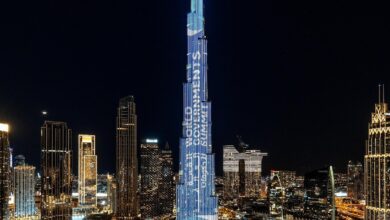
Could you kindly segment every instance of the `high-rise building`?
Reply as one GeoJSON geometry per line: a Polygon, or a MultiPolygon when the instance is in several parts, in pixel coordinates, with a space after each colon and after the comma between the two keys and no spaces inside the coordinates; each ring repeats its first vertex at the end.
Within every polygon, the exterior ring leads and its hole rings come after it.
{"type": "Polygon", "coordinates": [[[71,173],[72,169],[72,133],[65,122],[45,121],[41,129],[41,153],[42,187],[41,192],[42,196],[41,213],[41,219],[46,219],[55,220],[53,219],[70,220],[72,217],[72,200],[71,196],[72,184],[72,177],[71,173]]]}
{"type": "Polygon", "coordinates": [[[136,106],[133,96],[123,97],[120,101],[117,114],[116,128],[117,126],[116,135],[116,163],[117,197],[117,204],[116,217],[119,219],[130,219],[138,216],[139,212],[138,186],[138,172],[137,149],[137,123],[136,106]]]}
{"type": "Polygon", "coordinates": [[[8,205],[11,188],[11,176],[10,159],[9,136],[8,131],[9,133],[9,125],[7,124],[0,123],[0,219],[8,219],[10,215],[8,208],[8,205]]]}
{"type": "Polygon", "coordinates": [[[224,182],[224,199],[232,199],[240,197],[253,197],[257,198],[260,197],[261,181],[262,161],[263,157],[269,155],[259,150],[239,149],[232,145],[225,145],[223,148],[223,160],[224,182]]]}
{"type": "Polygon", "coordinates": [[[287,188],[296,187],[296,171],[280,170],[271,170],[271,180],[272,178],[272,177],[277,175],[278,176],[280,181],[283,188],[287,188]]]}
{"type": "Polygon", "coordinates": [[[389,173],[390,165],[390,112],[387,104],[384,100],[384,89],[379,88],[379,102],[375,106],[375,112],[372,113],[371,118],[371,123],[369,124],[368,137],[366,144],[366,149],[364,163],[364,180],[366,200],[365,219],[390,219],[390,171],[389,173]]]}
{"type": "Polygon", "coordinates": [[[115,179],[113,175],[109,175],[108,173],[107,178],[107,200],[109,208],[109,214],[114,213],[117,208],[117,184],[115,179]]]}
{"type": "Polygon", "coordinates": [[[270,214],[273,219],[283,219],[283,204],[285,200],[285,189],[281,183],[281,181],[279,177],[279,173],[274,173],[274,175],[271,174],[271,175],[268,188],[268,192],[269,212],[270,214]]]}
{"type": "Polygon", "coordinates": [[[352,198],[356,200],[360,200],[364,199],[364,191],[363,187],[364,177],[363,167],[361,163],[360,162],[354,163],[351,161],[348,162],[347,173],[347,191],[348,197],[352,198]]]}
{"type": "Polygon", "coordinates": [[[313,219],[335,219],[335,184],[332,166],[328,166],[320,169],[314,170],[305,174],[304,183],[305,192],[304,209],[305,217],[309,217],[313,219]]]}
{"type": "Polygon", "coordinates": [[[35,167],[27,165],[23,161],[18,161],[18,164],[14,168],[14,174],[15,204],[15,212],[14,216],[18,219],[37,219],[37,214],[35,204],[35,167]]]}
{"type": "Polygon", "coordinates": [[[187,56],[188,60],[187,69],[187,81],[184,85],[183,121],[182,137],[180,141],[180,160],[179,183],[177,187],[177,219],[217,219],[217,198],[215,192],[215,169],[214,154],[212,153],[211,128],[211,103],[208,98],[207,71],[207,40],[205,35],[203,10],[204,8],[203,0],[191,0],[191,11],[187,17],[187,29],[188,49],[187,56]]]}
{"type": "Polygon", "coordinates": [[[91,208],[96,207],[97,203],[97,168],[96,143],[95,135],[86,135],[82,134],[78,136],[78,189],[79,197],[78,201],[79,205],[91,208]]]}
{"type": "Polygon", "coordinates": [[[14,165],[17,166],[21,165],[25,165],[25,157],[22,155],[18,155],[14,157],[14,165]]]}
{"type": "Polygon", "coordinates": [[[158,139],[147,139],[141,144],[140,151],[140,170],[141,180],[140,199],[140,203],[141,215],[142,219],[151,219],[155,218],[159,216],[159,200],[158,196],[159,190],[159,184],[161,181],[161,161],[159,160],[160,156],[158,143],[158,139]]]}
{"type": "Polygon", "coordinates": [[[173,163],[172,151],[169,147],[168,143],[166,143],[165,148],[161,150],[160,157],[161,174],[160,172],[161,178],[159,184],[159,205],[158,205],[160,213],[159,213],[162,218],[172,215],[174,207],[175,195],[175,184],[174,180],[173,163]]]}

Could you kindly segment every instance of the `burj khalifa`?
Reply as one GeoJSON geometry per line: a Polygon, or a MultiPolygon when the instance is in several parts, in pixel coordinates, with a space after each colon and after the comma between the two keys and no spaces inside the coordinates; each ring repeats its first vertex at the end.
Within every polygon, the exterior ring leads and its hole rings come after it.
{"type": "Polygon", "coordinates": [[[207,76],[207,40],[205,35],[203,10],[204,8],[203,0],[191,0],[191,11],[187,16],[187,24],[188,50],[187,57],[188,61],[187,66],[186,82],[183,87],[183,124],[182,136],[180,140],[180,159],[179,182],[177,189],[177,220],[198,220],[202,219],[213,220],[218,218],[217,202],[218,200],[215,194],[215,180],[214,155],[212,152],[211,129],[211,103],[208,99],[207,76]]]}

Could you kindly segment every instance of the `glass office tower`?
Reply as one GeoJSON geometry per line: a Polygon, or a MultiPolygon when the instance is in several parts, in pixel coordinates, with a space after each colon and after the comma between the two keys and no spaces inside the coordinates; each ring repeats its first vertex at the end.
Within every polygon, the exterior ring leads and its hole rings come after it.
{"type": "Polygon", "coordinates": [[[177,220],[188,219],[217,219],[217,198],[215,194],[215,183],[214,156],[212,152],[211,131],[211,104],[208,99],[207,76],[207,40],[205,36],[204,26],[203,5],[203,0],[191,0],[191,11],[187,17],[188,56],[187,73],[187,81],[184,85],[183,91],[184,95],[183,112],[183,126],[182,137],[180,140],[180,159],[179,182],[177,188],[177,220]]]}
{"type": "Polygon", "coordinates": [[[117,126],[116,135],[116,178],[117,190],[116,217],[119,219],[132,219],[138,217],[139,211],[138,184],[138,171],[137,148],[137,124],[136,105],[133,96],[128,96],[120,99],[117,115],[116,128],[117,126]]]}
{"type": "Polygon", "coordinates": [[[15,201],[15,217],[22,219],[36,219],[37,216],[35,204],[35,167],[24,164],[19,164],[14,167],[15,201]]]}
{"type": "Polygon", "coordinates": [[[41,191],[42,195],[41,214],[41,219],[48,220],[60,219],[63,220],[70,220],[72,216],[71,192],[72,188],[72,177],[71,173],[72,169],[71,163],[72,159],[72,133],[65,122],[45,121],[41,129],[41,160],[42,178],[41,191]]]}
{"type": "Polygon", "coordinates": [[[97,165],[96,146],[96,142],[95,135],[80,134],[78,137],[78,179],[79,205],[82,206],[96,207],[97,203],[97,165]]]}

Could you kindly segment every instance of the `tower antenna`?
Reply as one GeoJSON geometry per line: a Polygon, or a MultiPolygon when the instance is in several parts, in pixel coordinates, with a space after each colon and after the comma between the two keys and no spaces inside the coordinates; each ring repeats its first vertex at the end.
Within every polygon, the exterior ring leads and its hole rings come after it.
{"type": "Polygon", "coordinates": [[[383,94],[382,92],[382,98],[384,104],[385,102],[385,84],[382,84],[382,90],[383,94]]]}
{"type": "Polygon", "coordinates": [[[378,100],[379,98],[379,104],[381,104],[381,84],[379,84],[378,87],[378,91],[379,95],[378,100]]]}

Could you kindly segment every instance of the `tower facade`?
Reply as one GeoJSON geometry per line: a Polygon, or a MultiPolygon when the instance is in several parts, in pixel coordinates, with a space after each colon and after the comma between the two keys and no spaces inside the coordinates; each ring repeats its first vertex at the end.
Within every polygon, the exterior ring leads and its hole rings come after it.
{"type": "Polygon", "coordinates": [[[116,181],[114,176],[112,175],[107,174],[107,198],[109,206],[109,213],[115,213],[115,212],[117,208],[117,186],[116,181]]]}
{"type": "Polygon", "coordinates": [[[375,106],[375,112],[372,114],[368,132],[368,139],[366,143],[366,152],[364,161],[364,180],[366,200],[365,219],[390,219],[390,171],[389,173],[390,165],[390,114],[387,103],[384,102],[384,95],[384,91],[380,89],[379,102],[375,106]]]}
{"type": "Polygon", "coordinates": [[[138,185],[138,172],[137,149],[137,123],[136,106],[133,95],[121,99],[118,108],[116,126],[117,127],[116,134],[116,167],[117,189],[117,202],[116,217],[119,219],[131,219],[137,217],[139,213],[139,201],[137,193],[138,185]]]}
{"type": "Polygon", "coordinates": [[[11,176],[10,159],[9,136],[8,131],[9,133],[9,128],[8,124],[6,124],[0,123],[0,219],[8,219],[9,217],[9,213],[8,206],[10,190],[11,186],[11,176]]]}
{"type": "Polygon", "coordinates": [[[207,40],[205,35],[203,9],[203,0],[191,0],[191,11],[187,16],[187,36],[188,42],[186,82],[183,89],[184,96],[183,103],[183,127],[182,136],[180,140],[180,159],[179,182],[177,188],[177,219],[217,219],[217,198],[215,194],[215,180],[214,156],[212,152],[211,129],[211,104],[208,99],[207,76],[207,40]]]}
{"type": "Polygon", "coordinates": [[[175,187],[173,167],[173,162],[172,151],[169,147],[168,142],[163,150],[162,148],[160,155],[161,173],[161,179],[159,183],[159,199],[160,217],[167,217],[171,216],[173,212],[175,196],[175,192],[174,187],[175,187]]]}
{"type": "Polygon", "coordinates": [[[71,197],[72,183],[72,179],[71,172],[72,168],[71,164],[72,158],[72,138],[71,140],[72,133],[65,122],[45,121],[41,129],[41,161],[42,177],[41,192],[42,196],[41,219],[47,220],[45,219],[55,220],[59,219],[64,220],[70,220],[72,217],[71,197]]]}
{"type": "Polygon", "coordinates": [[[140,203],[141,215],[142,219],[153,219],[159,216],[159,212],[160,208],[158,205],[159,200],[158,196],[159,190],[159,184],[161,181],[161,175],[160,177],[161,169],[161,164],[159,158],[159,150],[158,141],[155,139],[146,139],[144,143],[141,144],[140,151],[141,164],[140,169],[141,178],[140,203]]]}
{"type": "Polygon", "coordinates": [[[96,145],[95,147],[96,142],[95,135],[82,135],[84,134],[78,136],[78,181],[79,203],[82,206],[95,207],[97,202],[97,166],[96,145]]]}
{"type": "Polygon", "coordinates": [[[35,219],[36,215],[35,199],[35,166],[29,166],[25,164],[19,164],[14,167],[15,201],[15,217],[23,219],[35,219]]]}
{"type": "Polygon", "coordinates": [[[228,199],[226,200],[237,198],[240,196],[247,197],[253,197],[257,198],[260,197],[261,182],[262,162],[263,157],[269,155],[259,150],[245,150],[243,149],[239,151],[235,146],[231,145],[225,145],[223,148],[223,160],[224,182],[224,199],[228,199]]]}
{"type": "Polygon", "coordinates": [[[348,197],[358,200],[360,200],[364,199],[363,181],[364,177],[363,167],[361,163],[359,162],[354,163],[351,161],[348,162],[347,177],[347,189],[348,197]]]}

